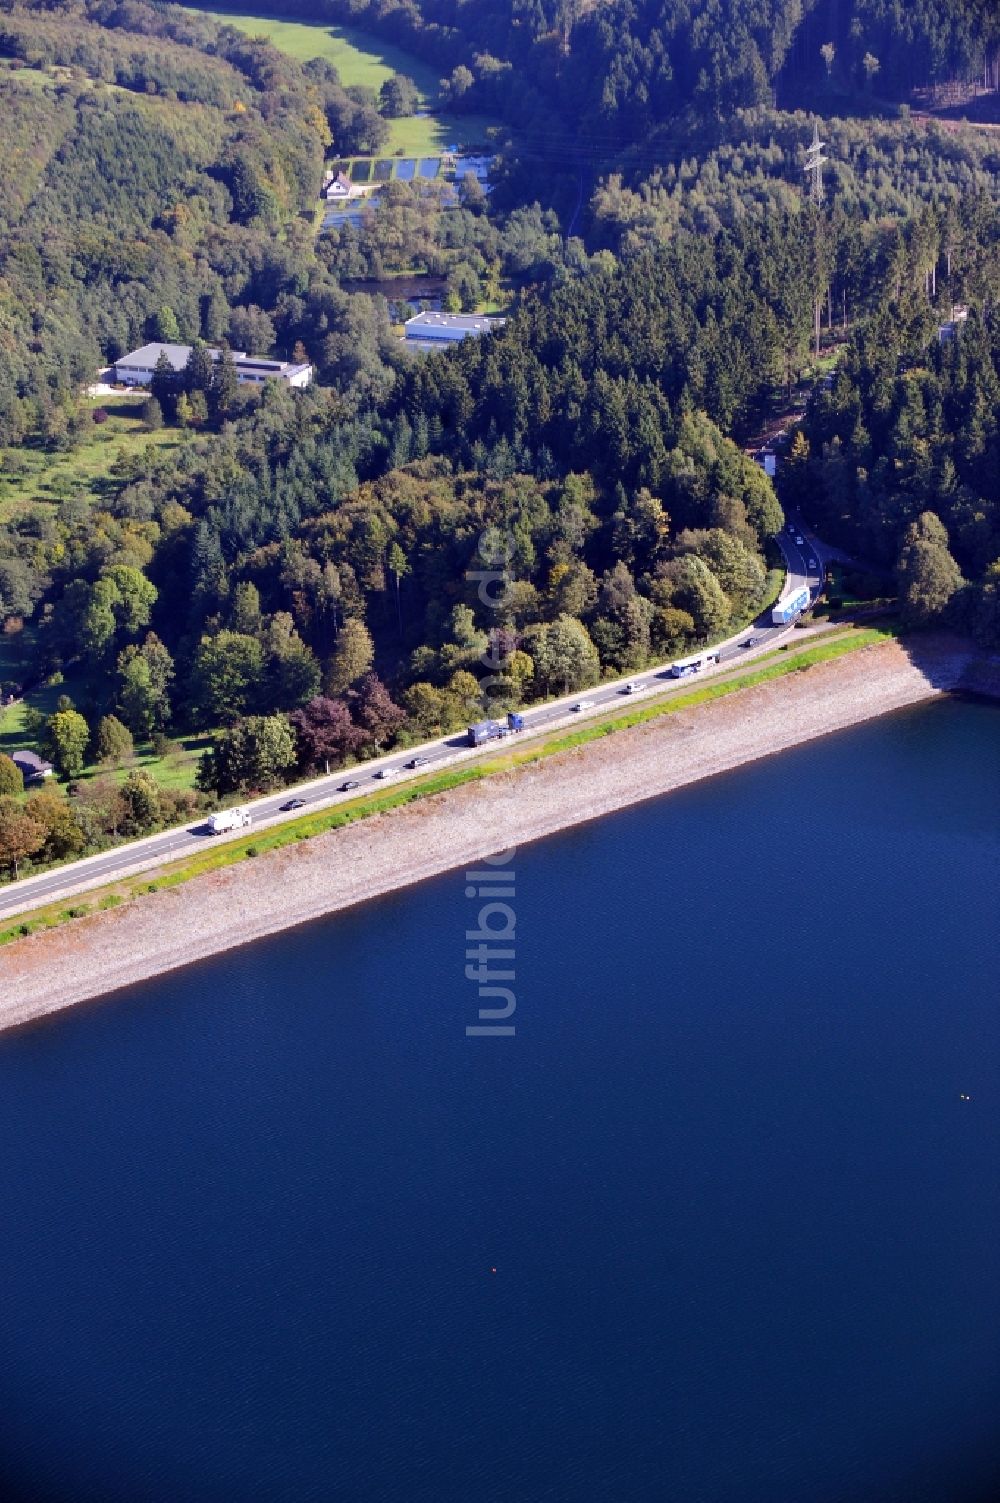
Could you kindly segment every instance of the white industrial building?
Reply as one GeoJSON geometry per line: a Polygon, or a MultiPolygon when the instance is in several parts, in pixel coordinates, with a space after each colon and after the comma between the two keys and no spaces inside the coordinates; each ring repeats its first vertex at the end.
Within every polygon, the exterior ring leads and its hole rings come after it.
{"type": "MultiPolygon", "coordinates": [[[[165,356],[173,370],[180,375],[186,368],[193,346],[155,342],[146,345],[114,362],[115,381],[130,386],[148,386],[161,356],[165,356]]],[[[239,383],[255,384],[271,379],[277,379],[292,387],[303,388],[310,384],[314,370],[309,363],[298,364],[248,355],[244,352],[233,351],[232,355],[239,383]]],[[[216,348],[208,348],[207,352],[213,363],[222,358],[222,351],[216,348]]]]}
{"type": "Polygon", "coordinates": [[[264,358],[241,355],[234,358],[238,379],[242,383],[259,383],[271,379],[277,379],[292,387],[303,388],[309,385],[312,379],[313,369],[310,363],[297,364],[264,358]]]}
{"type": "Polygon", "coordinates": [[[502,327],[507,320],[501,317],[488,317],[483,315],[455,314],[433,311],[420,312],[407,320],[404,326],[406,343],[422,348],[436,348],[472,337],[482,336],[502,327]]]}

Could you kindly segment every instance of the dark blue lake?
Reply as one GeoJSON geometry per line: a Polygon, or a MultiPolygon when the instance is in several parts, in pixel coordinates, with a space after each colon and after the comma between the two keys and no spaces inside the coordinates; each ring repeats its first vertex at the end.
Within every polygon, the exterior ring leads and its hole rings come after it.
{"type": "Polygon", "coordinates": [[[946,703],[887,718],[523,850],[516,858],[516,1037],[469,1039],[477,988],[463,977],[465,936],[478,911],[458,873],[0,1039],[0,1497],[4,1503],[328,1503],[982,1503],[1000,1496],[1000,1055],[996,938],[1000,899],[1000,712],[980,704],[946,703]]]}

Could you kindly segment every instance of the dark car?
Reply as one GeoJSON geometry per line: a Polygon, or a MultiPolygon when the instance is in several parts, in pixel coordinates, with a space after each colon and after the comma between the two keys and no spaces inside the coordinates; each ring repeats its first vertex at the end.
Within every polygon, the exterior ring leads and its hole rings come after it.
{"type": "Polygon", "coordinates": [[[294,797],[287,801],[280,806],[281,812],[290,812],[305,807],[305,799],[294,797]]]}
{"type": "Polygon", "coordinates": [[[752,635],[742,641],[740,645],[744,649],[753,647],[756,643],[756,637],[752,635]]]}
{"type": "Polygon", "coordinates": [[[406,765],[410,769],[415,769],[424,766],[429,765],[430,759],[426,756],[414,756],[406,765]]]}
{"type": "Polygon", "coordinates": [[[359,781],[354,779],[349,779],[340,785],[339,791],[344,792],[350,791],[356,789],[360,786],[359,781]]]}

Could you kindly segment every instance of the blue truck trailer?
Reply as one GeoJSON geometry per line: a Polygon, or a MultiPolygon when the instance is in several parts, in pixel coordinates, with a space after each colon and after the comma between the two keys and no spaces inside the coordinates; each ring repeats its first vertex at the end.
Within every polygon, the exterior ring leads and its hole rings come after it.
{"type": "Polygon", "coordinates": [[[481,746],[491,741],[504,738],[512,733],[522,731],[524,727],[524,719],[522,714],[515,712],[509,712],[505,721],[489,719],[468,726],[468,744],[473,747],[481,746]]]}
{"type": "Polygon", "coordinates": [[[772,609],[772,625],[787,625],[805,610],[810,602],[810,591],[808,586],[804,586],[795,591],[784,599],[779,599],[772,609]]]}

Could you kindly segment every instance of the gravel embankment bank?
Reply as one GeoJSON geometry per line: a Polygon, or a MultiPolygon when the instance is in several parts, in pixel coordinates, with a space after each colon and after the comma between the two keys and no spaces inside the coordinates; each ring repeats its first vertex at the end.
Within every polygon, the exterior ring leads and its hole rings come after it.
{"type": "Polygon", "coordinates": [[[27,938],[0,950],[0,1030],[437,874],[807,741],[966,685],[970,659],[961,643],[937,638],[914,646],[886,643],[602,739],[509,774],[470,784],[146,897],[27,938]]]}

